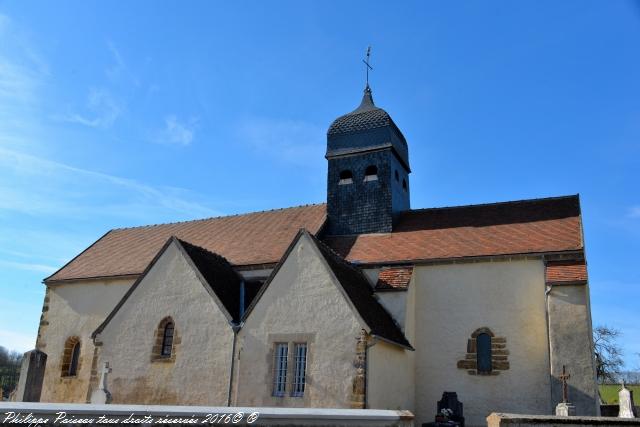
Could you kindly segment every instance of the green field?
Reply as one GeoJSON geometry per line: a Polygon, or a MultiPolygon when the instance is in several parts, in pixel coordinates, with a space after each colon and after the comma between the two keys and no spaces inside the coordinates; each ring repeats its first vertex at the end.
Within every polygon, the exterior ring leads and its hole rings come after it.
{"type": "MultiPolygon", "coordinates": [[[[607,404],[614,404],[618,403],[618,392],[622,386],[615,384],[607,384],[605,385],[599,385],[599,389],[601,398],[607,404]]],[[[640,403],[640,385],[625,385],[626,388],[633,391],[633,395],[636,406],[640,403]]]]}

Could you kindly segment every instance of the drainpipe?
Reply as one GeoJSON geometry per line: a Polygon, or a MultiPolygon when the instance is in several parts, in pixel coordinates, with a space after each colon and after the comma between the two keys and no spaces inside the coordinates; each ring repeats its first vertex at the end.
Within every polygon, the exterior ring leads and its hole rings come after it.
{"type": "Polygon", "coordinates": [[[364,388],[364,396],[363,403],[364,409],[367,409],[368,405],[367,399],[368,395],[368,389],[369,383],[368,379],[369,375],[368,364],[368,360],[369,346],[368,342],[365,342],[365,357],[364,364],[365,374],[364,379],[365,383],[364,388]]]}
{"type": "MultiPolygon", "coordinates": [[[[553,390],[553,386],[552,363],[552,355],[550,331],[549,308],[549,295],[553,288],[553,284],[548,284],[544,294],[545,296],[545,318],[547,330],[548,351],[549,357],[549,372],[550,400],[551,410],[554,411],[553,390]]],[[[546,262],[545,264],[545,270],[546,268],[546,262]]]]}
{"type": "Polygon", "coordinates": [[[233,337],[231,359],[231,364],[229,376],[228,393],[227,403],[227,407],[231,407],[231,400],[233,384],[233,380],[235,364],[235,353],[237,338],[238,331],[240,330],[241,326],[240,324],[236,324],[232,323],[233,337]]]}
{"type": "Polygon", "coordinates": [[[244,315],[245,309],[245,284],[244,280],[241,280],[240,285],[240,300],[239,315],[239,319],[242,319],[244,315]]]}

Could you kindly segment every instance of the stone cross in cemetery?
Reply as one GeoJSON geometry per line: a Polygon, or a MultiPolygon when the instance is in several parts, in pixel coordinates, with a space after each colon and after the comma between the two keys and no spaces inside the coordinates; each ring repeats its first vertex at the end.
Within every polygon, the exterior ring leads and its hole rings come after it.
{"type": "Polygon", "coordinates": [[[101,375],[99,383],[99,388],[92,393],[91,398],[91,404],[107,404],[111,402],[111,395],[107,388],[107,375],[112,372],[108,362],[104,362],[102,370],[100,372],[101,375]]]}
{"type": "Polygon", "coordinates": [[[566,372],[566,367],[564,364],[562,368],[562,373],[559,377],[559,378],[562,382],[563,388],[563,398],[562,402],[567,404],[568,400],[568,386],[567,382],[569,378],[570,379],[571,375],[567,373],[566,372]]]}
{"type": "Polygon", "coordinates": [[[635,418],[634,409],[634,404],[632,391],[626,388],[622,380],[622,387],[619,393],[619,418],[635,418]]]}
{"type": "Polygon", "coordinates": [[[562,370],[562,374],[558,377],[562,382],[563,390],[563,394],[562,401],[556,407],[556,416],[571,416],[575,415],[575,406],[568,401],[568,387],[567,380],[572,376],[566,372],[566,367],[567,366],[563,365],[562,370]]]}

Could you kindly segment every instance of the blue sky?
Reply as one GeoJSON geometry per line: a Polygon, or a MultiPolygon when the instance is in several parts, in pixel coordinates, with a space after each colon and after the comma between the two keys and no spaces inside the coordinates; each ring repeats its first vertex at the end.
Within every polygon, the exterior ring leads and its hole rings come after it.
{"type": "Polygon", "coordinates": [[[126,5],[112,2],[0,2],[0,345],[21,350],[33,348],[44,292],[40,281],[111,228],[166,222],[322,202],[326,191],[325,131],[332,120],[358,105],[365,75],[361,59],[368,44],[373,45],[371,82],[376,103],[389,111],[409,141],[412,169],[412,207],[427,207],[479,203],[580,193],[588,257],[594,325],[605,324],[621,329],[628,368],[640,368],[639,308],[640,304],[640,55],[640,4],[626,1],[428,2],[131,2],[126,5]]]}

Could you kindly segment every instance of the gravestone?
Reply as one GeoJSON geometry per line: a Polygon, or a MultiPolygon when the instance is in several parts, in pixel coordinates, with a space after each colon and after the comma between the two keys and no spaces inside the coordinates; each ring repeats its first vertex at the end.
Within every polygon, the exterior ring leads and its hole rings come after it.
{"type": "Polygon", "coordinates": [[[619,392],[619,411],[618,418],[635,418],[635,412],[633,397],[633,392],[626,388],[623,380],[621,389],[619,392]]]}
{"type": "Polygon", "coordinates": [[[104,362],[99,383],[99,388],[92,392],[91,398],[90,400],[92,404],[107,404],[111,403],[112,398],[110,393],[107,389],[107,375],[112,372],[108,362],[104,362]]]}
{"type": "Polygon", "coordinates": [[[456,392],[444,392],[440,401],[437,402],[437,411],[439,415],[443,409],[449,409],[452,413],[448,418],[452,421],[456,422],[462,427],[464,427],[463,404],[458,400],[456,392]]]}
{"type": "Polygon", "coordinates": [[[20,375],[16,389],[12,393],[12,397],[13,401],[22,402],[39,402],[41,393],[47,358],[47,354],[38,350],[32,350],[24,353],[20,371],[20,375]]]}

